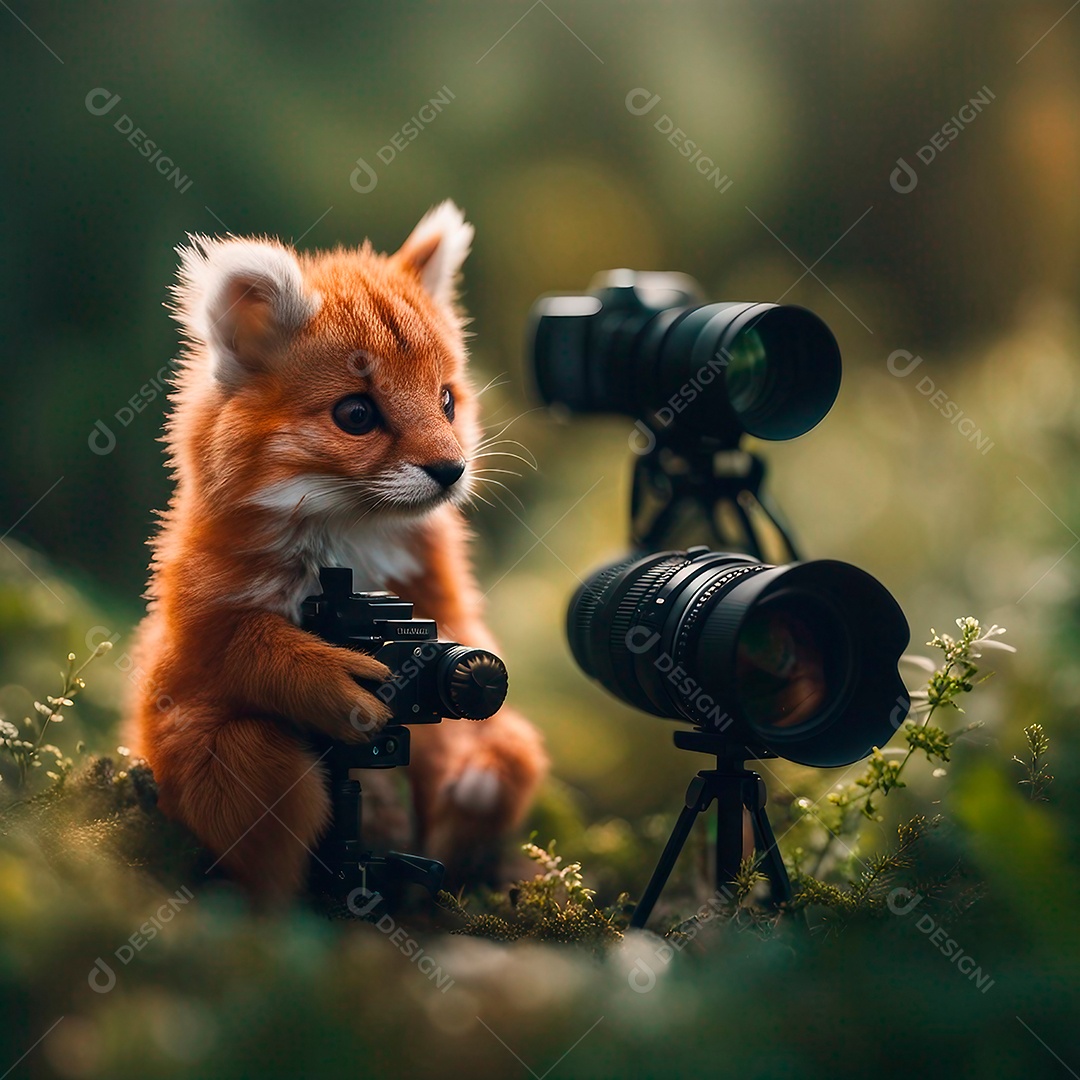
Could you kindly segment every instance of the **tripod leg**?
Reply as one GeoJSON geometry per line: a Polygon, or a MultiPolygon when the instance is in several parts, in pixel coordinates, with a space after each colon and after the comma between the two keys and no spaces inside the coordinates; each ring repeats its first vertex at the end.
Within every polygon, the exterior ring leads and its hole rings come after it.
{"type": "Polygon", "coordinates": [[[691,781],[686,793],[685,804],[641,899],[635,908],[630,924],[631,928],[643,928],[651,915],[653,908],[665,885],[698,815],[708,807],[713,797],[703,777],[697,776],[691,781]]]}
{"type": "Polygon", "coordinates": [[[764,781],[756,774],[752,774],[754,787],[748,791],[747,807],[750,811],[754,834],[755,846],[763,869],[769,881],[773,905],[792,900],[792,890],[789,878],[765,809],[766,795],[764,781]]]}
{"type": "Polygon", "coordinates": [[[718,771],[715,775],[714,786],[717,801],[715,859],[715,881],[718,894],[726,900],[731,900],[735,895],[732,887],[742,862],[744,847],[743,825],[744,819],[743,810],[744,802],[742,784],[739,776],[724,775],[718,771]]]}

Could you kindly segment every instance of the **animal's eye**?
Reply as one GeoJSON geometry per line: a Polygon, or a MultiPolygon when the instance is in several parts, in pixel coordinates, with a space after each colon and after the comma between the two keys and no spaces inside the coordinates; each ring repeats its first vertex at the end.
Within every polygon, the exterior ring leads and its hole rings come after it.
{"type": "Polygon", "coordinates": [[[339,428],[351,435],[363,435],[373,430],[379,422],[379,412],[373,400],[368,395],[350,395],[340,400],[332,410],[333,419],[339,428]]]}
{"type": "Polygon", "coordinates": [[[443,388],[441,395],[441,405],[444,413],[449,421],[453,421],[455,414],[455,400],[452,391],[448,388],[443,388]]]}

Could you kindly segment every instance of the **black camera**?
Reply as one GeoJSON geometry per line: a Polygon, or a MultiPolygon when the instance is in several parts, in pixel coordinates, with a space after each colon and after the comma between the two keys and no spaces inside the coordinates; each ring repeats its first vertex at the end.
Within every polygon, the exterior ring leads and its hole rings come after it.
{"type": "MultiPolygon", "coordinates": [[[[321,593],[303,600],[300,626],[331,643],[371,653],[392,671],[389,680],[367,687],[394,710],[391,721],[366,742],[327,742],[320,758],[327,766],[332,805],[332,826],[315,857],[315,890],[320,893],[329,893],[356,915],[355,896],[395,890],[403,881],[412,881],[435,893],[441,885],[444,866],[434,860],[399,852],[376,854],[364,841],[362,833],[362,788],[356,771],[409,765],[410,733],[405,724],[433,724],[445,719],[485,720],[501,708],[508,689],[507,670],[499,657],[489,651],[440,640],[434,620],[413,618],[413,604],[387,592],[352,592],[352,570],[333,567],[319,569],[321,593]]],[[[364,722],[356,721],[358,733],[365,730],[364,722]]]]}
{"type": "Polygon", "coordinates": [[[812,429],[830,410],[840,387],[841,357],[830,329],[813,313],[798,306],[743,302],[703,303],[695,281],[679,273],[643,273],[623,269],[597,275],[584,295],[550,295],[539,298],[531,310],[529,336],[537,387],[544,402],[582,413],[615,413],[641,419],[660,429],[675,424],[682,435],[732,442],[743,432],[768,440],[792,439],[812,429]]]}
{"type": "Polygon", "coordinates": [[[894,599],[875,579],[852,565],[826,560],[774,567],[740,555],[714,553],[703,547],[625,559],[597,571],[577,590],[568,610],[567,630],[571,651],[582,670],[624,701],[654,715],[688,721],[708,734],[722,735],[754,757],[777,755],[812,767],[841,766],[856,761],[890,738],[909,707],[896,663],[908,640],[906,621],[894,599]]]}
{"type": "Polygon", "coordinates": [[[754,303],[701,304],[697,285],[683,274],[617,271],[599,275],[584,296],[545,296],[534,304],[531,337],[536,382],[544,399],[579,412],[615,412],[638,418],[656,436],[638,456],[633,484],[633,554],[594,572],[571,601],[567,625],[571,649],[580,668],[619,698],[654,715],[685,720],[746,750],[746,756],[776,755],[813,766],[841,766],[859,759],[890,737],[907,711],[907,697],[896,666],[910,635],[902,611],[885,588],[863,571],[838,561],[799,562],[793,542],[761,489],[765,464],[738,446],[743,433],[782,440],[803,434],[824,417],[837,395],[841,376],[840,354],[833,335],[818,317],[802,308],[754,303]],[[764,559],[766,525],[792,562],[778,567],[764,559]],[[712,545],[685,550],[692,508],[712,545]]]}
{"type": "Polygon", "coordinates": [[[440,640],[434,620],[413,618],[413,604],[387,592],[352,592],[352,570],[345,568],[322,568],[319,575],[323,593],[304,599],[301,610],[301,626],[330,642],[371,653],[392,671],[389,681],[372,686],[373,693],[394,709],[394,720],[399,723],[436,723],[445,718],[479,720],[488,718],[502,706],[508,687],[507,671],[501,659],[489,651],[440,640]]]}
{"type": "Polygon", "coordinates": [[[743,862],[745,813],[776,904],[791,898],[791,886],[765,812],[765,785],[745,760],[781,757],[812,766],[840,766],[854,762],[888,740],[906,716],[910,703],[896,666],[910,636],[905,616],[887,590],[866,572],[837,561],[802,562],[781,517],[763,491],[764,462],[740,446],[744,434],[775,441],[803,436],[827,414],[840,390],[841,356],[832,332],[815,314],[795,306],[755,303],[703,303],[697,285],[685,275],[618,270],[599,275],[586,295],[540,297],[532,309],[528,338],[537,390],[546,404],[576,413],[615,413],[636,420],[628,443],[636,454],[631,507],[633,554],[595,571],[572,598],[567,617],[568,640],[578,666],[621,700],[657,716],[690,722],[694,729],[675,732],[676,747],[716,756],[716,768],[699,772],[691,783],[675,828],[633,916],[632,926],[644,926],[697,816],[716,803],[715,880],[726,896],[743,862]],[[783,555],[766,561],[770,547],[783,555]]]}

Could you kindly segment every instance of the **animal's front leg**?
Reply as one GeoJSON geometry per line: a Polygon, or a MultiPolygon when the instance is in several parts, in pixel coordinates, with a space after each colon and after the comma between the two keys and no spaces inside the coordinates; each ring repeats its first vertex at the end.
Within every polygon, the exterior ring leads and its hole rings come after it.
{"type": "Polygon", "coordinates": [[[391,712],[381,699],[357,681],[382,682],[389,674],[388,668],[368,653],[331,645],[296,627],[279,615],[267,612],[252,612],[238,619],[224,650],[223,668],[232,673],[231,693],[240,706],[268,712],[346,742],[365,742],[385,724],[391,712]]]}
{"type": "Polygon", "coordinates": [[[501,838],[521,822],[547,769],[547,758],[537,729],[512,709],[504,708],[487,721],[444,721],[442,725],[413,729],[413,763],[409,769],[424,853],[447,864],[449,885],[490,878],[496,873],[501,838]]]}

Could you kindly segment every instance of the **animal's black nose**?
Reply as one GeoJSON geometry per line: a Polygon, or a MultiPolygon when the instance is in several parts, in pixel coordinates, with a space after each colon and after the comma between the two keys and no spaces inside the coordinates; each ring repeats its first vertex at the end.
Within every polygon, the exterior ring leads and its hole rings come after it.
{"type": "Polygon", "coordinates": [[[465,471],[466,465],[465,460],[454,460],[450,459],[423,465],[423,469],[444,488],[448,488],[458,481],[465,471]]]}

